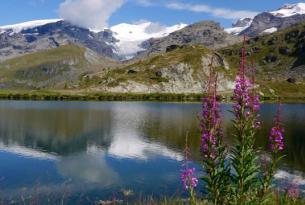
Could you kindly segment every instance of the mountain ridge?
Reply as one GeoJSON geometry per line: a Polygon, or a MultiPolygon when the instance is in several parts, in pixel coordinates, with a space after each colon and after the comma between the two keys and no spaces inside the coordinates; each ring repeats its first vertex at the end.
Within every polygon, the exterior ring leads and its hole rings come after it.
{"type": "MultiPolygon", "coordinates": [[[[160,25],[162,24],[147,21],[137,22],[133,24],[124,23],[118,24],[102,30],[95,30],[79,27],[61,19],[48,19],[46,20],[36,20],[12,25],[0,26],[0,60],[6,59],[37,51],[45,50],[68,44],[75,44],[86,47],[94,51],[100,55],[123,61],[131,59],[135,57],[140,58],[155,52],[164,52],[169,46],[179,46],[187,44],[200,44],[213,49],[218,48],[237,43],[237,38],[221,33],[223,29],[215,21],[215,24],[210,21],[203,21],[188,25],[182,23],[170,26],[160,25]],[[199,30],[196,25],[202,25],[199,30]],[[220,40],[224,39],[229,39],[225,42],[220,40]],[[215,33],[210,34],[211,30],[215,33]]],[[[252,36],[263,35],[281,30],[299,22],[305,20],[305,3],[299,3],[295,4],[287,4],[274,11],[264,12],[260,13],[252,19],[248,18],[240,19],[234,24],[232,28],[225,29],[225,32],[236,35],[245,35],[252,36]]]]}
{"type": "MultiPolygon", "coordinates": [[[[124,60],[132,58],[138,52],[144,50],[140,46],[143,41],[152,38],[159,38],[167,35],[186,26],[187,25],[182,23],[171,26],[166,26],[151,22],[141,22],[134,24],[123,23],[101,30],[95,30],[79,27],[61,19],[48,19],[44,20],[39,20],[31,21],[10,25],[0,26],[0,39],[7,42],[0,44],[0,60],[4,59],[10,58],[9,53],[7,58],[4,58],[5,52],[1,53],[1,49],[4,49],[8,53],[7,49],[8,45],[3,44],[10,44],[10,38],[15,41],[17,37],[21,42],[22,40],[22,36],[28,35],[33,41],[28,42],[26,36],[22,43],[25,48],[37,38],[37,36],[45,35],[49,38],[53,38],[54,33],[58,33],[67,35],[70,37],[65,37],[66,43],[65,43],[60,40],[59,45],[63,45],[69,43],[75,43],[87,47],[96,52],[107,57],[111,57],[118,60],[124,60]],[[42,28],[49,28],[49,33],[45,32],[41,33],[42,28]],[[78,34],[82,35],[81,37],[77,36],[78,34]],[[60,29],[63,32],[59,32],[60,29]]],[[[11,51],[11,56],[14,57],[16,56],[14,51],[15,47],[9,51],[11,51]]],[[[46,49],[53,48],[56,46],[48,45],[44,45],[46,49]]],[[[30,53],[31,51],[25,53],[30,53]]]]}
{"type": "Polygon", "coordinates": [[[244,21],[244,19],[239,19],[236,23],[232,25],[232,28],[224,29],[229,33],[236,35],[243,35],[254,36],[266,34],[274,32],[278,30],[284,29],[292,25],[300,22],[305,20],[305,3],[297,3],[295,4],[287,4],[274,11],[268,11],[262,12],[258,14],[253,18],[247,18],[248,20],[247,24],[241,25],[238,23],[244,21]]]}

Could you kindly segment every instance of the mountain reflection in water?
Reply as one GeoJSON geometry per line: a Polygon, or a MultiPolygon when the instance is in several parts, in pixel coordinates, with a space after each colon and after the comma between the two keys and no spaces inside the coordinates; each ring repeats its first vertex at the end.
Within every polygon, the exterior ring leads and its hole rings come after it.
{"type": "MultiPolygon", "coordinates": [[[[122,189],[132,189],[135,193],[148,196],[153,195],[166,195],[171,196],[180,191],[179,173],[183,156],[182,152],[186,136],[188,134],[195,162],[200,159],[198,147],[200,141],[198,115],[201,104],[158,103],[80,102],[42,102],[20,101],[0,101],[0,198],[16,198],[25,187],[28,192],[32,192],[39,186],[39,194],[54,193],[62,194],[67,189],[71,197],[71,203],[75,202],[75,196],[84,195],[93,199],[110,199],[122,189]]],[[[305,153],[305,104],[283,105],[283,119],[286,129],[287,156],[283,162],[281,171],[277,173],[277,178],[282,182],[298,179],[299,182],[304,182],[303,172],[305,168],[305,162],[303,157],[305,153]]],[[[262,118],[264,125],[257,140],[257,146],[261,148],[267,147],[269,130],[276,107],[272,104],[262,105],[262,118]]],[[[231,115],[228,111],[231,105],[222,105],[224,118],[223,125],[226,134],[232,132],[231,115]]],[[[226,142],[231,143],[232,139],[225,137],[226,142]]],[[[304,183],[298,184],[305,189],[304,183]]],[[[196,163],[196,165],[200,170],[200,165],[196,163]]]]}

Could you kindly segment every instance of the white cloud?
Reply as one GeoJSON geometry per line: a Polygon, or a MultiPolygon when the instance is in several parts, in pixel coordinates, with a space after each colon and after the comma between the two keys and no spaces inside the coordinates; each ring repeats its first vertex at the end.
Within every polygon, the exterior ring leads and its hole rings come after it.
{"type": "Polygon", "coordinates": [[[138,3],[143,6],[152,6],[153,5],[153,1],[151,0],[137,0],[137,4],[138,3]]]}
{"type": "Polygon", "coordinates": [[[98,30],[103,29],[108,26],[108,21],[112,14],[117,10],[124,4],[125,0],[66,0],[60,4],[59,9],[59,13],[62,18],[70,22],[79,26],[92,29],[96,29],[98,30]]]}
{"type": "Polygon", "coordinates": [[[204,4],[189,4],[174,2],[167,4],[166,5],[167,8],[177,10],[186,10],[194,12],[203,13],[207,13],[215,17],[217,17],[227,19],[237,19],[249,17],[252,18],[259,12],[244,10],[235,10],[224,8],[214,8],[204,4]]]}

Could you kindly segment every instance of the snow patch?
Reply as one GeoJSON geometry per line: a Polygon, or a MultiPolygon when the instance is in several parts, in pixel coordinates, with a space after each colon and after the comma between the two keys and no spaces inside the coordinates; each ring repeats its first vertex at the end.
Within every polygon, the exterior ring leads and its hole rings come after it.
{"type": "Polygon", "coordinates": [[[17,33],[22,31],[23,30],[33,28],[44,25],[51,23],[53,23],[63,20],[61,19],[48,19],[46,20],[37,20],[25,22],[16,24],[10,25],[1,26],[0,29],[7,30],[13,30],[13,32],[17,33]]]}
{"type": "Polygon", "coordinates": [[[267,29],[262,32],[263,33],[268,34],[276,32],[278,29],[276,27],[272,27],[272,28],[267,29]]]}
{"type": "Polygon", "coordinates": [[[289,17],[294,15],[301,14],[299,15],[305,14],[305,3],[299,3],[295,4],[287,4],[282,7],[279,9],[275,11],[269,12],[275,16],[284,18],[285,17],[289,17]]]}
{"type": "Polygon", "coordinates": [[[225,31],[230,34],[234,35],[238,35],[243,31],[249,27],[247,26],[245,27],[240,27],[226,28],[225,31]]]}
{"type": "MultiPolygon", "coordinates": [[[[250,24],[251,26],[253,20],[249,21],[251,22],[248,22],[246,26],[240,27],[235,27],[223,29],[228,33],[234,35],[238,35],[243,31],[250,27],[250,24]]],[[[239,20],[241,20],[241,21],[245,19],[245,18],[239,20]]]]}
{"type": "Polygon", "coordinates": [[[124,23],[113,26],[109,29],[113,32],[115,39],[119,40],[114,46],[116,49],[118,54],[125,57],[126,59],[131,58],[138,52],[145,50],[139,45],[143,42],[151,38],[159,38],[167,36],[171,33],[175,31],[179,30],[187,26],[186,24],[180,24],[168,27],[160,25],[161,24],[150,22],[143,22],[145,23],[134,24],[130,24],[124,23]]]}

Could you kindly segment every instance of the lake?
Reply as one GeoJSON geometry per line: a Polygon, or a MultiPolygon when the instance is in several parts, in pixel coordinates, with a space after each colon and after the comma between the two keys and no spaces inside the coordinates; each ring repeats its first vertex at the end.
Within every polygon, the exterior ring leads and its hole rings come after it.
{"type": "MultiPolygon", "coordinates": [[[[124,199],[123,190],[132,190],[134,198],[157,197],[165,195],[169,197],[179,195],[182,191],[179,179],[185,141],[187,135],[193,152],[194,165],[200,170],[200,157],[198,148],[200,140],[198,125],[198,114],[201,108],[201,104],[181,103],[125,102],[62,102],[40,101],[0,101],[0,202],[16,204],[31,201],[49,200],[49,203],[80,204],[91,204],[99,200],[124,199]]],[[[305,104],[283,104],[282,109],[286,135],[286,155],[276,176],[277,186],[284,190],[292,182],[297,183],[301,190],[305,191],[305,104]]],[[[263,149],[268,146],[268,134],[277,106],[273,104],[263,104],[261,111],[261,118],[263,126],[257,139],[257,147],[263,149]]],[[[228,135],[232,130],[230,104],[224,104],[222,108],[224,117],[223,124],[227,143],[231,143],[232,139],[228,135]]]]}

